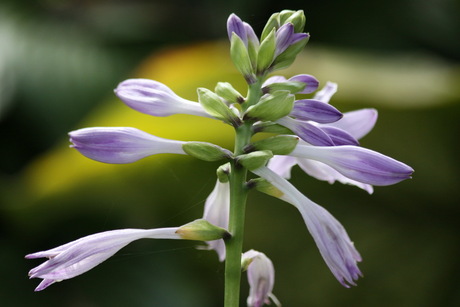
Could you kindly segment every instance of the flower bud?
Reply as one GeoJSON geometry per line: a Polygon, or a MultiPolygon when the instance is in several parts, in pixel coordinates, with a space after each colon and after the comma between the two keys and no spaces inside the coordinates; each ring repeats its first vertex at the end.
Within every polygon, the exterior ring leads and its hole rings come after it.
{"type": "Polygon", "coordinates": [[[264,40],[274,28],[276,31],[280,26],[280,24],[279,13],[273,13],[267,22],[262,32],[261,36],[261,40],[264,40]]]}
{"type": "Polygon", "coordinates": [[[223,239],[228,239],[232,236],[228,231],[220,227],[213,225],[207,221],[203,219],[198,219],[194,221],[184,225],[179,228],[176,232],[176,234],[180,235],[182,239],[190,240],[209,241],[223,239]]]}
{"type": "Polygon", "coordinates": [[[257,75],[263,75],[273,62],[275,54],[276,46],[276,42],[275,31],[274,28],[261,43],[258,53],[257,58],[257,75]]]}
{"type": "Polygon", "coordinates": [[[234,126],[238,126],[241,121],[229,108],[220,98],[218,95],[207,89],[203,88],[198,88],[197,92],[198,92],[199,101],[208,114],[225,122],[234,126]]]}
{"type": "Polygon", "coordinates": [[[231,42],[230,55],[232,60],[234,64],[238,70],[243,76],[248,84],[253,84],[256,80],[256,79],[248,51],[242,39],[237,35],[233,33],[231,38],[231,42]]]}
{"type": "Polygon", "coordinates": [[[225,183],[229,181],[230,167],[230,162],[229,164],[228,162],[224,164],[218,167],[218,168],[216,171],[217,176],[219,180],[219,182],[224,183],[225,183]]]}
{"type": "Polygon", "coordinates": [[[292,13],[292,11],[289,11],[289,14],[285,14],[284,15],[285,10],[280,13],[280,21],[282,24],[287,23],[291,23],[294,25],[294,29],[296,33],[304,32],[303,31],[305,26],[306,20],[303,10],[299,10],[292,13]],[[289,17],[285,19],[283,23],[284,18],[288,16],[289,15],[289,17]]]}
{"type": "Polygon", "coordinates": [[[260,140],[248,145],[244,150],[269,150],[275,155],[286,155],[292,152],[295,148],[299,140],[299,137],[290,135],[279,135],[260,140]]]}
{"type": "Polygon", "coordinates": [[[277,91],[272,94],[267,95],[263,96],[257,104],[253,106],[249,107],[244,117],[247,119],[249,118],[264,121],[274,121],[288,115],[291,111],[293,107],[294,103],[294,96],[290,95],[290,91],[277,91]]]}
{"type": "Polygon", "coordinates": [[[282,69],[290,66],[294,61],[296,57],[303,49],[307,43],[309,39],[309,34],[305,34],[307,35],[300,40],[295,43],[290,45],[285,51],[278,55],[274,61],[271,68],[272,71],[282,69]]]}
{"type": "Polygon", "coordinates": [[[269,159],[273,157],[273,155],[271,151],[267,150],[262,150],[264,151],[257,151],[246,154],[241,155],[236,158],[237,162],[242,165],[246,168],[250,170],[252,170],[265,166],[269,159]]]}
{"type": "Polygon", "coordinates": [[[208,162],[218,161],[229,158],[233,155],[229,150],[222,148],[219,146],[211,143],[192,141],[194,142],[188,142],[182,145],[182,149],[189,155],[204,161],[210,161],[208,162]]]}
{"type": "Polygon", "coordinates": [[[215,88],[215,93],[224,99],[232,103],[243,103],[246,99],[235,89],[233,87],[230,83],[226,82],[218,82],[216,87],[215,88]]]}

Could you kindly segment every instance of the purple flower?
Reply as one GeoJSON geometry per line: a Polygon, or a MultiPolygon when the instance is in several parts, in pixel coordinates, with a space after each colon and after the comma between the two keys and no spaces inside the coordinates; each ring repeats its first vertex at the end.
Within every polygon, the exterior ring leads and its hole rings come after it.
{"type": "Polygon", "coordinates": [[[270,304],[270,299],[278,306],[282,306],[272,293],[274,285],[275,273],[273,265],[270,259],[263,253],[253,250],[249,250],[242,255],[242,263],[249,263],[247,269],[247,273],[250,291],[247,301],[248,307],[260,307],[266,304],[270,304]]]}
{"type": "Polygon", "coordinates": [[[71,242],[49,250],[26,255],[25,258],[29,259],[42,258],[47,258],[49,259],[29,272],[30,278],[40,278],[44,279],[34,291],[40,291],[54,283],[75,277],[90,270],[115,254],[119,250],[133,241],[144,238],[163,239],[181,239],[182,237],[175,232],[180,228],[162,228],[158,229],[126,229],[107,231],[87,236],[71,242]]]}
{"type": "MultiPolygon", "coordinates": [[[[213,190],[207,198],[205,202],[203,219],[204,219],[217,226],[226,229],[228,228],[229,219],[230,197],[230,186],[228,182],[222,184],[218,179],[213,190]]],[[[224,240],[220,239],[220,240],[209,241],[207,242],[209,249],[213,249],[217,252],[219,259],[221,262],[225,260],[226,253],[224,240]]]]}
{"type": "Polygon", "coordinates": [[[362,275],[356,263],[361,261],[361,256],[354,246],[347,233],[343,227],[327,210],[308,199],[286,180],[281,177],[266,167],[262,167],[252,172],[268,181],[282,193],[281,199],[295,206],[300,212],[308,229],[314,240],[324,260],[335,277],[343,286],[348,287],[355,285],[355,281],[362,275]]]}
{"type": "Polygon", "coordinates": [[[302,120],[310,120],[319,123],[331,123],[340,120],[344,115],[334,107],[319,100],[309,99],[296,100],[292,110],[289,116],[302,120]]]}
{"type": "Polygon", "coordinates": [[[364,148],[356,146],[348,146],[320,147],[302,144],[298,144],[296,148],[289,154],[292,156],[319,161],[331,167],[344,176],[353,180],[364,183],[373,185],[384,186],[394,184],[412,177],[413,169],[407,165],[394,159],[374,151],[364,148]]]}
{"type": "Polygon", "coordinates": [[[128,80],[121,82],[115,90],[116,95],[129,107],[142,113],[160,117],[169,116],[175,114],[186,114],[212,118],[203,108],[199,103],[184,99],[175,94],[169,87],[157,81],[146,79],[128,79],[128,80]]]}
{"type": "Polygon", "coordinates": [[[252,27],[247,23],[242,21],[236,14],[232,13],[229,17],[227,21],[227,31],[230,42],[233,34],[231,33],[235,33],[242,40],[246,47],[248,47],[248,44],[252,44],[255,46],[259,46],[259,40],[254,31],[252,27]]]}
{"type": "Polygon", "coordinates": [[[287,116],[275,121],[279,124],[291,130],[304,141],[316,146],[335,146],[334,142],[328,134],[320,128],[308,121],[304,121],[298,120],[287,116]]]}
{"type": "Polygon", "coordinates": [[[77,149],[80,153],[89,158],[100,162],[117,164],[130,163],[154,154],[166,153],[185,154],[182,147],[185,142],[160,138],[134,128],[128,127],[94,127],[76,130],[69,133],[70,141],[74,144],[70,147],[77,149]]]}
{"type": "Polygon", "coordinates": [[[305,83],[306,85],[305,89],[302,91],[298,93],[300,94],[308,94],[313,92],[317,90],[319,83],[317,79],[314,76],[306,74],[300,74],[289,78],[289,81],[293,81],[305,83]]]}

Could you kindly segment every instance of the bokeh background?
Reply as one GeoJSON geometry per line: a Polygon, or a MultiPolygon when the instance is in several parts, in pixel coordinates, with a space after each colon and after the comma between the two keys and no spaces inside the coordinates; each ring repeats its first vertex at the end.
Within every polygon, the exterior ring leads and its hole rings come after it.
{"type": "MultiPolygon", "coordinates": [[[[285,8],[305,10],[311,39],[306,49],[286,74],[309,73],[318,77],[322,84],[329,80],[339,82],[339,90],[332,103],[344,112],[365,106],[379,109],[379,120],[374,130],[361,141],[363,145],[410,164],[416,171],[412,179],[391,187],[378,187],[372,196],[354,187],[314,181],[295,167],[292,182],[311,199],[327,208],[347,229],[364,259],[360,267],[364,274],[357,287],[345,290],[333,277],[321,258],[298,212],[293,207],[264,195],[251,193],[248,206],[245,249],[253,248],[264,252],[273,260],[276,270],[275,294],[285,306],[460,306],[459,190],[460,42],[460,3],[454,0],[320,1],[187,1],[43,0],[39,1],[1,0],[0,7],[0,246],[0,306],[68,306],[72,307],[115,306],[222,306],[223,288],[223,267],[214,252],[197,250],[194,242],[142,240],[129,245],[112,258],[88,273],[52,286],[39,294],[32,291],[40,281],[27,279],[27,271],[42,262],[23,259],[25,254],[51,248],[91,233],[120,228],[146,228],[176,226],[201,217],[204,201],[214,186],[216,164],[170,155],[154,156],[130,165],[106,165],[89,160],[68,148],[67,131],[90,126],[133,126],[166,138],[207,141],[232,148],[232,131],[223,124],[211,120],[178,115],[166,118],[156,118],[137,113],[122,104],[113,94],[113,88],[122,80],[132,77],[152,78],[165,83],[183,97],[196,101],[196,87],[213,88],[218,81],[230,81],[244,93],[244,83],[230,62],[225,25],[228,15],[234,12],[260,32],[270,14],[285,8]]],[[[248,292],[247,282],[243,279],[242,307],[248,292]]]]}

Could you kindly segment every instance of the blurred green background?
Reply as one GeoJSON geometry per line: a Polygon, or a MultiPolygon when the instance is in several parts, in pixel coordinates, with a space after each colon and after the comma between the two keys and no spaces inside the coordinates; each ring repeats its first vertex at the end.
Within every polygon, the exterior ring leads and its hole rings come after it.
{"type": "MultiPolygon", "coordinates": [[[[32,292],[40,280],[27,280],[27,272],[42,261],[24,260],[24,254],[51,248],[91,233],[120,228],[145,228],[177,226],[202,216],[203,202],[214,186],[216,164],[168,155],[150,157],[131,165],[106,165],[89,160],[68,148],[67,131],[89,126],[133,126],[166,138],[208,141],[232,148],[231,130],[217,121],[178,115],[166,118],[155,118],[135,112],[122,104],[112,93],[118,82],[131,77],[153,78],[165,83],[183,97],[196,101],[195,87],[213,88],[218,81],[230,81],[244,92],[244,84],[229,60],[225,23],[228,15],[234,12],[260,32],[267,18],[274,12],[287,8],[305,10],[311,39],[304,52],[286,74],[309,73],[318,77],[322,84],[329,80],[339,82],[339,90],[332,103],[344,112],[365,106],[379,109],[379,120],[374,130],[362,140],[362,145],[381,152],[411,165],[416,171],[413,179],[391,187],[377,187],[372,196],[354,187],[314,181],[295,167],[292,182],[311,199],[327,208],[346,228],[365,260],[359,265],[364,274],[357,287],[345,290],[333,277],[321,258],[298,212],[293,207],[264,195],[251,193],[248,206],[245,249],[254,248],[267,254],[274,263],[276,271],[275,295],[287,306],[460,306],[460,292],[457,276],[460,272],[459,219],[459,181],[460,49],[460,3],[454,0],[322,1],[139,1],[79,1],[73,0],[11,1],[3,0],[0,4],[0,274],[3,280],[0,289],[0,306],[64,306],[77,307],[110,306],[222,306],[223,288],[223,267],[214,252],[199,251],[194,242],[141,240],[126,247],[115,256],[88,273],[52,286],[39,294],[32,292]]],[[[249,291],[244,278],[242,289],[242,307],[249,291]]]]}

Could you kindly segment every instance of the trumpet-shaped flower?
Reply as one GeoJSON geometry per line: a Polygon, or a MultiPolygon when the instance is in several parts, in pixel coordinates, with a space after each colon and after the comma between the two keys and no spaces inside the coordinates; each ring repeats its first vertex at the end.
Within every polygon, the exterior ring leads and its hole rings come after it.
{"type": "MultiPolygon", "coordinates": [[[[217,226],[226,229],[228,228],[229,219],[230,193],[230,187],[229,182],[222,183],[218,179],[213,190],[207,198],[205,202],[203,219],[204,219],[217,226]]],[[[217,252],[219,259],[221,262],[225,260],[226,253],[224,240],[207,241],[209,249],[213,249],[217,252]]]]}
{"type": "Polygon", "coordinates": [[[248,307],[260,307],[266,304],[270,304],[270,299],[278,306],[282,306],[272,292],[274,287],[275,273],[272,261],[263,253],[253,250],[249,250],[242,255],[242,264],[249,263],[247,270],[248,281],[250,288],[250,292],[247,301],[248,307]]]}
{"type": "Polygon", "coordinates": [[[45,258],[49,259],[29,272],[30,278],[39,278],[44,279],[34,291],[40,291],[54,283],[75,277],[90,270],[112,256],[118,251],[133,241],[146,238],[153,239],[211,240],[213,240],[230,237],[228,232],[224,229],[211,224],[207,220],[199,219],[179,227],[151,229],[124,229],[107,231],[90,235],[60,246],[52,249],[31,254],[24,256],[28,259],[45,258]]]}
{"type": "Polygon", "coordinates": [[[134,128],[128,127],[95,127],[91,128],[85,128],[73,131],[69,133],[70,141],[74,144],[70,147],[77,149],[80,153],[89,158],[100,162],[118,164],[131,163],[151,155],[165,153],[186,154],[182,148],[182,146],[185,142],[160,138],[134,128]]]}
{"type": "Polygon", "coordinates": [[[146,114],[162,117],[177,114],[186,114],[212,118],[199,103],[187,100],[178,96],[167,86],[157,81],[146,79],[128,79],[128,80],[121,82],[115,90],[115,93],[125,104],[133,109],[146,114]]]}
{"type": "Polygon", "coordinates": [[[343,286],[348,287],[351,285],[355,285],[355,281],[362,275],[356,263],[361,261],[361,257],[359,253],[343,227],[327,210],[308,199],[286,180],[264,166],[252,172],[265,179],[280,191],[282,195],[281,199],[295,206],[300,212],[308,229],[314,240],[324,260],[335,277],[343,286]]]}
{"type": "Polygon", "coordinates": [[[71,242],[49,250],[26,255],[26,259],[45,258],[49,260],[29,271],[30,278],[40,278],[44,279],[34,291],[40,291],[54,283],[75,277],[90,270],[112,256],[118,251],[133,241],[144,238],[163,239],[181,239],[182,237],[175,232],[180,228],[143,229],[122,229],[103,232],[87,236],[71,242]]]}

